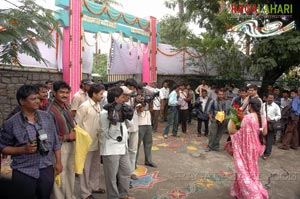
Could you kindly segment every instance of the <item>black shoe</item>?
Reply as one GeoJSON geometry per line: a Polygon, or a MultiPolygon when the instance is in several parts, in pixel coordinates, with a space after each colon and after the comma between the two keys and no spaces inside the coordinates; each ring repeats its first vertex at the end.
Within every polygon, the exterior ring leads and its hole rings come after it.
{"type": "Polygon", "coordinates": [[[105,194],[106,193],[105,189],[100,188],[97,190],[93,190],[92,193],[94,193],[105,194]]]}
{"type": "Polygon", "coordinates": [[[145,163],[146,166],[151,166],[149,167],[157,168],[157,165],[152,162],[150,163],[145,163]]]}
{"type": "Polygon", "coordinates": [[[136,174],[131,174],[131,179],[134,180],[138,180],[138,178],[136,174]]]}
{"type": "Polygon", "coordinates": [[[97,199],[92,195],[91,195],[86,198],[87,199],[97,199]]]}

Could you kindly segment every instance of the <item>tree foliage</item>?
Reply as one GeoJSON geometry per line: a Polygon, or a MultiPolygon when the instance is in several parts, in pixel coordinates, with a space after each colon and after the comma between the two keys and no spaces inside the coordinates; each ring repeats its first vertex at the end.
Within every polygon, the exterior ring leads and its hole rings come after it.
{"type": "Polygon", "coordinates": [[[19,0],[17,5],[10,2],[14,8],[4,9],[0,9],[0,44],[1,48],[0,55],[0,62],[7,64],[16,64],[21,65],[20,61],[18,58],[18,53],[23,53],[28,55],[32,57],[39,62],[44,62],[46,65],[48,61],[43,58],[39,50],[37,45],[37,41],[40,41],[44,43],[49,47],[53,47],[55,45],[50,33],[53,30],[57,31],[61,33],[52,11],[36,4],[34,0],[19,0]]]}
{"type": "Polygon", "coordinates": [[[264,80],[275,80],[279,78],[283,73],[287,73],[292,68],[300,64],[300,31],[292,31],[284,34],[272,37],[261,39],[255,42],[252,51],[253,51],[251,56],[253,63],[249,71],[254,75],[258,76],[262,76],[264,80]]]}
{"type": "Polygon", "coordinates": [[[180,48],[180,47],[187,46],[188,39],[193,36],[193,34],[189,28],[186,22],[179,20],[177,16],[165,16],[160,22],[161,28],[160,33],[161,37],[161,41],[162,43],[166,43],[180,48]]]}
{"type": "MultiPolygon", "coordinates": [[[[249,3],[274,3],[274,0],[267,0],[263,1],[253,0],[231,0],[227,1],[219,0],[212,0],[208,1],[202,0],[184,0],[185,11],[184,16],[185,23],[190,22],[195,22],[201,27],[205,27],[207,32],[199,36],[191,35],[185,36],[185,43],[179,42],[178,35],[174,36],[173,32],[177,32],[178,26],[170,25],[164,30],[170,33],[163,33],[162,36],[169,35],[168,40],[173,44],[175,43],[189,46],[204,54],[210,62],[215,64],[218,74],[226,79],[231,78],[254,77],[259,78],[263,78],[263,82],[268,81],[276,81],[284,72],[288,72],[290,68],[300,65],[299,47],[300,35],[299,30],[287,32],[277,36],[257,39],[244,36],[242,32],[238,36],[243,39],[246,45],[246,49],[252,47],[250,56],[242,54],[239,50],[242,48],[233,41],[233,35],[228,33],[228,28],[238,24],[247,19],[233,17],[231,13],[226,10],[226,2],[228,6],[232,3],[242,4],[249,3]]],[[[299,2],[287,0],[281,3],[293,3],[293,15],[291,19],[296,21],[299,26],[299,2]]],[[[169,0],[169,7],[175,8],[178,2],[175,0],[169,0]]],[[[261,21],[262,25],[266,21],[262,19],[261,21]]],[[[165,21],[165,23],[170,23],[170,21],[165,21]]]]}
{"type": "Polygon", "coordinates": [[[107,81],[107,54],[94,54],[94,59],[92,72],[95,73],[99,74],[101,77],[101,78],[104,82],[107,81]]]}

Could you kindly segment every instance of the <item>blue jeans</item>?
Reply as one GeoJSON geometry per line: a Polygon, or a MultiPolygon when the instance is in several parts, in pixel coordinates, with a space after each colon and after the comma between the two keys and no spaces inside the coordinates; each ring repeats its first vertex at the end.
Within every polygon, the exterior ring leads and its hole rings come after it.
{"type": "Polygon", "coordinates": [[[173,123],[173,126],[172,133],[175,137],[177,135],[178,127],[178,110],[176,106],[169,106],[168,111],[168,115],[165,129],[164,130],[164,135],[168,135],[169,129],[172,123],[173,123]]]}

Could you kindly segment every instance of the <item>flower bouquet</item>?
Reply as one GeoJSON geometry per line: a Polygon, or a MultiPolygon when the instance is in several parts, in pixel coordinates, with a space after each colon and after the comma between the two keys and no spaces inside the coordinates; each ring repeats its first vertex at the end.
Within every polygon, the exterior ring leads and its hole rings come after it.
{"type": "Polygon", "coordinates": [[[235,133],[240,129],[241,125],[244,115],[242,110],[237,103],[233,102],[232,108],[231,109],[231,113],[228,117],[229,120],[228,125],[228,130],[230,134],[234,134],[235,133]]]}

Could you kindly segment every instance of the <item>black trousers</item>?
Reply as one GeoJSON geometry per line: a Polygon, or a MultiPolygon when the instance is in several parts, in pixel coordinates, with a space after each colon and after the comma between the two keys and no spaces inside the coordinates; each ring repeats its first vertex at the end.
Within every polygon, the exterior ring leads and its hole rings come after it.
{"type": "Polygon", "coordinates": [[[23,187],[22,192],[20,196],[22,196],[19,198],[34,199],[36,198],[41,199],[49,199],[53,189],[54,179],[54,170],[53,166],[49,166],[49,167],[42,169],[40,169],[40,178],[36,179],[21,172],[17,170],[13,170],[12,175],[12,180],[15,185],[21,186],[23,187]]]}
{"type": "Polygon", "coordinates": [[[180,123],[182,127],[182,132],[185,133],[186,133],[187,129],[187,125],[188,113],[188,109],[186,110],[179,110],[179,122],[177,123],[180,123]]]}
{"type": "Polygon", "coordinates": [[[209,135],[208,134],[209,129],[208,131],[209,120],[203,120],[198,118],[198,122],[197,129],[199,135],[201,135],[202,123],[203,122],[204,122],[205,128],[205,136],[209,135]]]}
{"type": "Polygon", "coordinates": [[[272,152],[272,147],[274,142],[275,132],[274,130],[268,130],[268,132],[266,136],[266,148],[264,154],[264,156],[270,156],[272,152]]]}

